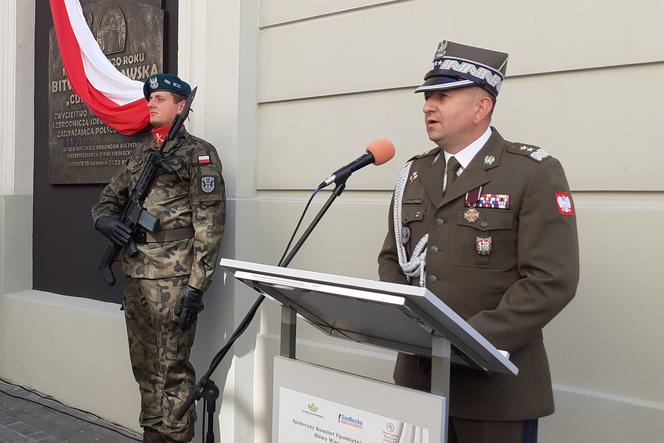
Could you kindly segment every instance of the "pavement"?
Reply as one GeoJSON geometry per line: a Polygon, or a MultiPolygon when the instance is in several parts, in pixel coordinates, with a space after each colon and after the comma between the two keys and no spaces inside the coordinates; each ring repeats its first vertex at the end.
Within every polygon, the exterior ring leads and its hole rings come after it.
{"type": "Polygon", "coordinates": [[[20,387],[6,383],[0,380],[0,443],[31,443],[35,442],[44,443],[66,442],[77,443],[90,442],[113,443],[132,443],[142,440],[141,436],[131,431],[106,421],[92,414],[66,406],[54,399],[48,398],[20,387]]]}

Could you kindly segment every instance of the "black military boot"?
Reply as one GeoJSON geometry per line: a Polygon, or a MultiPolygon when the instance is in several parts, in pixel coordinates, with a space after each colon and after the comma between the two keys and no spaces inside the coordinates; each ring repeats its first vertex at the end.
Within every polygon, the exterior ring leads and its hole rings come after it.
{"type": "Polygon", "coordinates": [[[162,434],[155,430],[150,428],[144,428],[143,441],[145,443],[163,443],[166,441],[162,435],[162,434]]]}

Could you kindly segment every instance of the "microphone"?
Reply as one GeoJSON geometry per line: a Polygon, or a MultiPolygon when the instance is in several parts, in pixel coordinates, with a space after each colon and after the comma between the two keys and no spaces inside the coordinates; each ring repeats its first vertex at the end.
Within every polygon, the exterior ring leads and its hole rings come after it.
{"type": "Polygon", "coordinates": [[[318,191],[334,183],[338,185],[345,182],[352,173],[370,164],[381,165],[387,162],[394,156],[395,150],[393,143],[386,139],[378,139],[369,144],[366,148],[367,152],[352,162],[335,171],[317,187],[318,191]]]}

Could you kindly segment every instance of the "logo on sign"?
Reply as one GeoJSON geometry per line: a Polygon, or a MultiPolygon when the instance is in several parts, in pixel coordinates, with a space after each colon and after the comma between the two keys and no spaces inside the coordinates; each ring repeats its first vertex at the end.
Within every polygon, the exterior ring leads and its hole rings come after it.
{"type": "Polygon", "coordinates": [[[338,415],[338,422],[359,429],[363,429],[363,422],[359,419],[342,413],[338,415]]]}

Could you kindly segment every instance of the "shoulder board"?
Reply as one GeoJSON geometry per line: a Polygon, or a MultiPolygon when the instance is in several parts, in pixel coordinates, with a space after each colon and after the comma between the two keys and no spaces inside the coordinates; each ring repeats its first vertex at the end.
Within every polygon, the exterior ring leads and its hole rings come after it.
{"type": "Polygon", "coordinates": [[[519,143],[513,143],[506,148],[506,151],[513,154],[517,154],[529,157],[535,161],[541,162],[547,159],[552,158],[548,152],[543,149],[536,146],[523,144],[519,143]]]}
{"type": "Polygon", "coordinates": [[[438,154],[440,152],[440,148],[436,147],[432,149],[423,153],[418,154],[410,158],[409,161],[424,158],[438,154]]]}

